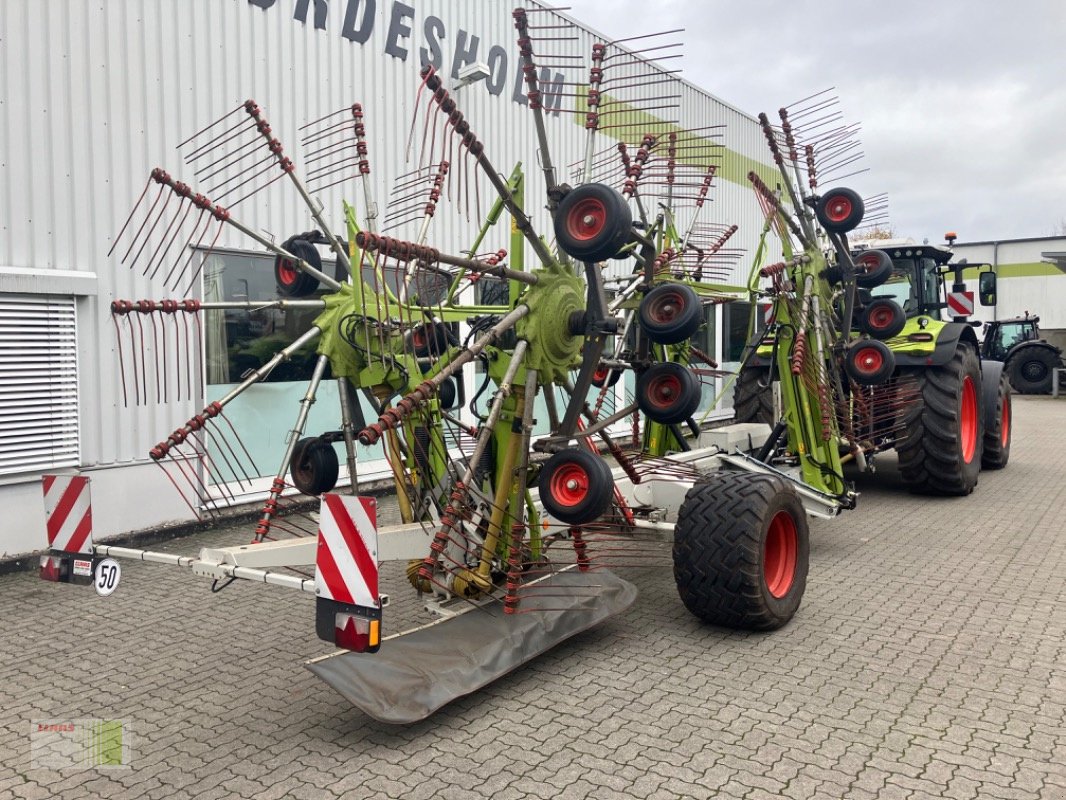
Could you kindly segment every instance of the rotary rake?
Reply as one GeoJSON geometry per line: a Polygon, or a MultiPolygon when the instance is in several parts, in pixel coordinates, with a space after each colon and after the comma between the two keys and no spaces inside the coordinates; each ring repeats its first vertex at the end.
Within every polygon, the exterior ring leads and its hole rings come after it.
{"type": "MultiPolygon", "coordinates": [[[[569,38],[522,8],[513,14],[556,246],[551,247],[524,209],[524,178],[519,166],[506,178],[432,66],[424,67],[406,150],[417,166],[395,179],[380,223],[371,183],[367,123],[358,103],[301,127],[303,178],[257,103],[249,100],[180,144],[181,156],[204,192],[156,168],[111,249],[121,262],[171,289],[190,288],[211,271],[211,254],[227,225],[272,254],[278,299],[267,302],[208,300],[114,301],[124,385],[131,374],[133,404],[176,397],[200,397],[203,366],[198,357],[212,312],[284,310],[314,315],[305,331],[240,377],[240,382],[153,447],[150,454],[197,515],[217,516],[263,474],[224,411],[230,403],[294,358],[307,359],[312,375],[265,497],[251,545],[202,551],[198,559],[88,544],[94,560],[118,555],[181,565],[219,582],[245,578],[315,593],[317,634],[345,650],[310,663],[310,669],[368,713],[390,722],[414,721],[631,604],[636,590],[610,569],[671,563],[684,605],[705,621],[746,629],[777,629],[794,616],[806,585],[809,514],[831,517],[855,501],[840,472],[839,443],[858,440],[832,412],[836,375],[827,356],[841,342],[852,307],[824,288],[826,263],[811,219],[787,214],[778,195],[756,182],[771,227],[795,233],[806,249],[762,270],[778,307],[777,358],[797,378],[783,394],[796,471],[770,463],[781,426],[754,457],[770,428],[750,425],[703,432],[694,419],[706,380],[724,376],[711,356],[692,344],[707,304],[749,298],[758,277],[741,287],[721,282],[743,254],[728,245],[737,227],[706,219],[721,149],[719,128],[683,129],[666,117],[678,104],[657,89],[669,72],[650,63],[672,57],[677,44],[643,36],[638,50],[607,42],[594,45],[590,60],[564,52],[569,38]],[[560,181],[545,129],[543,67],[564,68],[568,79],[550,90],[583,99],[584,158],[569,165],[576,187],[560,181]],[[333,443],[343,443],[350,486],[357,486],[357,446],[378,448],[395,481],[402,525],[378,531],[372,500],[335,493],[341,470],[333,443]],[[439,622],[381,642],[384,597],[378,585],[378,562],[404,560],[407,580],[439,622]],[[317,226],[277,243],[240,218],[242,204],[290,185],[317,226]],[[442,204],[481,225],[468,250],[454,255],[432,246],[429,231],[442,204]],[[362,195],[363,214],[345,204],[343,235],[333,233],[312,193],[341,183],[362,195]],[[327,377],[338,384],[339,429],[305,437],[309,411],[327,377]],[[468,364],[479,364],[485,381],[463,417],[461,373],[468,364]],[[504,215],[512,224],[508,248],[485,247],[492,226],[504,215]],[[322,498],[320,519],[302,508],[297,491],[322,498]],[[632,396],[614,387],[627,372],[635,378],[632,396]],[[547,433],[534,434],[535,414],[547,419],[547,433]],[[180,354],[167,362],[162,355],[175,342],[180,354]],[[153,373],[144,352],[160,356],[153,373]]],[[[849,260],[836,267],[849,287],[849,260]]]]}

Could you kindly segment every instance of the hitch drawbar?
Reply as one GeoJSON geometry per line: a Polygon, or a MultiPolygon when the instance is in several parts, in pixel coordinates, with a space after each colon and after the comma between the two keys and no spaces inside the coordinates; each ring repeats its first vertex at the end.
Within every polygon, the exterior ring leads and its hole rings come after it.
{"type": "Polygon", "coordinates": [[[116,588],[121,572],[114,559],[128,559],[185,567],[198,575],[224,581],[244,579],[316,594],[316,634],[343,649],[363,653],[377,652],[381,641],[382,608],[388,601],[380,594],[378,578],[379,555],[375,498],[323,494],[317,540],[296,539],[231,548],[205,549],[197,557],[114,546],[93,544],[88,476],[47,475],[43,478],[48,550],[40,559],[40,578],[45,581],[86,585],[95,584],[99,594],[108,595],[116,588]],[[315,563],[314,580],[283,572],[279,568],[307,565],[315,563]]]}

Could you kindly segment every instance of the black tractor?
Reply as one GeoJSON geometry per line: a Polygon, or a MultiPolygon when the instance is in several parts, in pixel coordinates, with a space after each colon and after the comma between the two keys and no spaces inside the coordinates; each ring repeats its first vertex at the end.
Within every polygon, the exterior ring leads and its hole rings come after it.
{"type": "Polygon", "coordinates": [[[981,351],[982,358],[1003,361],[1012,387],[1021,394],[1047,394],[1052,390],[1053,369],[1063,367],[1062,350],[1041,338],[1038,327],[1039,317],[1027,314],[1023,317],[984,322],[984,335],[981,351]]]}

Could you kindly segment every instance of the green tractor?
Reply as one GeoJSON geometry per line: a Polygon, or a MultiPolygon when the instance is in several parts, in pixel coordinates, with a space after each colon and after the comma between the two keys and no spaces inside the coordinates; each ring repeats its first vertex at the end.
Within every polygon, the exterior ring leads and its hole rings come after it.
{"type": "MultiPolygon", "coordinates": [[[[902,480],[912,492],[964,496],[975,488],[980,469],[1000,469],[1008,463],[1011,435],[1011,390],[1002,361],[985,358],[973,326],[963,315],[943,318],[952,300],[973,301],[961,281],[962,264],[949,264],[953,253],[948,247],[888,240],[850,247],[855,284],[853,312],[849,310],[854,341],[848,350],[837,354],[847,378],[843,401],[835,404],[840,429],[849,431],[851,453],[842,456],[869,470],[874,455],[892,449],[897,450],[902,480]],[[956,279],[946,296],[945,276],[954,269],[956,279]]],[[[733,400],[737,421],[780,424],[773,391],[783,372],[773,356],[773,336],[759,341],[740,371],[733,400]]],[[[831,265],[823,275],[843,306],[849,274],[831,265]]],[[[847,190],[832,190],[829,197],[847,190]]]]}
{"type": "Polygon", "coordinates": [[[1041,338],[1038,325],[1040,316],[1030,316],[1027,311],[1025,316],[985,322],[981,352],[982,358],[1002,361],[1011,384],[1016,391],[1023,394],[1048,394],[1052,388],[1054,369],[1063,367],[1062,350],[1041,338]]]}

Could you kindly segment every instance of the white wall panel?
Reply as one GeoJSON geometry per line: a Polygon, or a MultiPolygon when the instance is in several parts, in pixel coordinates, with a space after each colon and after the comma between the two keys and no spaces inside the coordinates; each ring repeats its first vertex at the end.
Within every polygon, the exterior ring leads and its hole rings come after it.
{"type": "MultiPolygon", "coordinates": [[[[0,291],[13,291],[30,279],[49,283],[54,291],[79,295],[83,467],[142,462],[149,447],[196,411],[199,404],[185,402],[139,408],[123,408],[109,301],[173,296],[161,286],[122,266],[106,252],[154,166],[165,166],[179,179],[192,177],[181,168],[175,147],[181,140],[250,97],[258,101],[285,147],[300,165],[297,126],[357,101],[365,107],[375,196],[383,211],[392,177],[411,168],[403,153],[415,105],[425,20],[440,18],[446,31],[441,40],[447,74],[461,30],[479,37],[478,61],[496,44],[508,52],[507,78],[501,95],[493,97],[482,82],[458,91],[459,104],[499,171],[505,174],[521,159],[527,175],[527,201],[540,231],[549,234],[531,112],[510,98],[519,66],[510,4],[489,0],[408,0],[413,13],[405,60],[384,53],[394,0],[256,0],[2,0],[0,14],[0,291]],[[342,32],[347,7],[374,8],[373,30],[365,45],[348,40],[342,32]],[[324,30],[314,27],[315,8],[326,9],[324,30]],[[307,22],[293,18],[306,5],[307,22]]],[[[683,96],[683,126],[727,125],[723,144],[745,158],[767,161],[763,139],[755,120],[683,81],[674,83],[683,96]]],[[[761,229],[758,209],[748,185],[718,180],[707,219],[742,227],[731,245],[748,249],[734,278],[745,275],[761,229]]],[[[312,227],[310,217],[283,180],[233,214],[278,238],[312,227]]],[[[556,165],[566,165],[582,153],[582,127],[565,113],[546,122],[556,165]]],[[[477,225],[442,210],[434,224],[434,242],[448,248],[463,248],[477,225]]],[[[339,187],[321,196],[335,232],[343,232],[340,202],[345,196],[362,210],[362,196],[352,187],[339,187]]],[[[20,532],[12,544],[0,540],[0,553],[31,549],[32,534],[20,532]]],[[[138,470],[138,481],[164,490],[161,472],[138,470]]],[[[580,28],[576,50],[588,54],[596,37],[580,28]]],[[[503,226],[486,241],[486,249],[508,246],[503,226]]],[[[239,236],[227,231],[220,245],[250,247],[239,236]]],[[[130,527],[152,523],[147,518],[129,516],[130,527]]],[[[482,210],[492,201],[483,185],[482,210]]]]}

